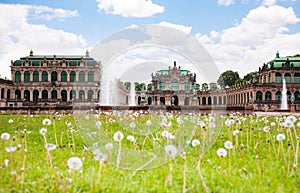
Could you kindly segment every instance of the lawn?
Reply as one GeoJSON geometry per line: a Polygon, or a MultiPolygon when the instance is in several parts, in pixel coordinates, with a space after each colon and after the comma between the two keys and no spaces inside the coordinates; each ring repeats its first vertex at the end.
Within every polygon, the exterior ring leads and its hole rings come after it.
{"type": "Polygon", "coordinates": [[[0,192],[300,192],[300,175],[298,167],[300,118],[296,116],[263,116],[232,114],[228,116],[196,115],[191,114],[185,115],[157,112],[133,112],[127,111],[121,112],[115,111],[110,113],[90,111],[71,114],[36,115],[23,115],[1,114],[0,123],[1,144],[0,169],[1,178],[0,183],[0,192]]]}

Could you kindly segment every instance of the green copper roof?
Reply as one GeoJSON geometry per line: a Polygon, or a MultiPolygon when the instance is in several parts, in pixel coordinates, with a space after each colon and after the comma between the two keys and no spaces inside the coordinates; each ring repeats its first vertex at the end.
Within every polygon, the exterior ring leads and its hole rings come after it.
{"type": "Polygon", "coordinates": [[[282,67],[282,64],[287,62],[288,61],[289,61],[291,66],[293,63],[293,67],[300,67],[300,55],[298,54],[294,56],[279,57],[279,55],[277,52],[276,57],[276,58],[272,60],[267,63],[268,68],[271,68],[271,64],[273,63],[274,68],[278,68],[282,67]]]}

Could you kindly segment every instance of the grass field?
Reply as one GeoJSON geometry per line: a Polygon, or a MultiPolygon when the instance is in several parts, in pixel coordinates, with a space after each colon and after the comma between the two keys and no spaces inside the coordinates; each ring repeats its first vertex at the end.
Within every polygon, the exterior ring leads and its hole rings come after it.
{"type": "Polygon", "coordinates": [[[86,112],[81,114],[69,115],[60,114],[50,115],[19,115],[1,114],[0,123],[1,144],[0,157],[0,192],[300,192],[300,177],[298,161],[299,152],[300,118],[293,116],[262,117],[254,116],[244,116],[236,114],[229,116],[217,116],[177,115],[169,113],[161,114],[147,114],[143,112],[120,112],[108,113],[86,112]]]}

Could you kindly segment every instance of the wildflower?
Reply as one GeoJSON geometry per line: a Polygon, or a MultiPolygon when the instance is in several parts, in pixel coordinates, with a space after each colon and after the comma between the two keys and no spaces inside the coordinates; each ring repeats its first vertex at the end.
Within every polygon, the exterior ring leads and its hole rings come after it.
{"type": "Polygon", "coordinates": [[[43,125],[47,126],[51,125],[51,120],[46,118],[46,120],[45,118],[42,122],[43,125]]]}
{"type": "Polygon", "coordinates": [[[18,144],[17,147],[18,150],[20,150],[22,146],[21,144],[18,144]]]}
{"type": "Polygon", "coordinates": [[[200,141],[196,139],[195,139],[193,140],[192,141],[192,146],[194,147],[200,145],[200,141]]]}
{"type": "Polygon", "coordinates": [[[10,134],[8,133],[2,133],[1,135],[1,139],[4,140],[9,140],[10,136],[10,134]]]}
{"type": "Polygon", "coordinates": [[[147,126],[151,126],[152,124],[153,123],[149,120],[147,120],[146,123],[147,126]]]}
{"type": "Polygon", "coordinates": [[[80,158],[76,157],[72,157],[68,159],[67,164],[69,168],[69,169],[73,170],[77,170],[81,169],[82,165],[82,160],[80,158]]]}
{"type": "Polygon", "coordinates": [[[130,128],[135,128],[136,126],[137,125],[133,122],[130,123],[130,128]]]}
{"type": "Polygon", "coordinates": [[[227,149],[232,149],[233,147],[233,145],[231,141],[227,141],[224,143],[224,147],[227,149]]]}
{"type": "Polygon", "coordinates": [[[298,122],[297,125],[298,128],[300,128],[300,122],[298,122]]]}
{"type": "Polygon", "coordinates": [[[99,120],[97,123],[96,121],[96,127],[100,128],[102,124],[99,120]]]}
{"type": "Polygon", "coordinates": [[[134,136],[130,135],[129,136],[128,135],[126,139],[132,142],[134,142],[135,138],[134,140],[134,136]]]}
{"type": "Polygon", "coordinates": [[[14,152],[17,148],[16,146],[9,146],[11,147],[6,147],[6,152],[10,153],[14,152]]]}
{"type": "Polygon", "coordinates": [[[270,132],[270,127],[269,126],[265,126],[263,129],[264,132],[270,132]]]}
{"type": "Polygon", "coordinates": [[[271,125],[273,127],[277,124],[275,122],[271,122],[270,126],[271,125]]]}
{"type": "Polygon", "coordinates": [[[234,130],[233,132],[233,136],[234,134],[235,136],[239,134],[239,130],[234,130]]]}
{"type": "Polygon", "coordinates": [[[285,121],[289,121],[293,123],[295,123],[297,119],[295,116],[291,115],[287,117],[286,116],[285,121]]]}
{"type": "Polygon", "coordinates": [[[8,122],[10,124],[12,124],[14,122],[13,119],[9,119],[8,122]]]}
{"type": "Polygon", "coordinates": [[[41,128],[39,132],[41,135],[45,135],[47,131],[47,129],[43,128],[41,128]]]}
{"type": "Polygon", "coordinates": [[[283,134],[278,134],[276,137],[277,140],[280,141],[285,140],[285,135],[283,134]]]}
{"type": "Polygon", "coordinates": [[[4,161],[4,167],[7,167],[9,162],[8,158],[7,160],[6,158],[4,161]]]}
{"type": "Polygon", "coordinates": [[[217,155],[220,157],[226,157],[227,156],[227,152],[226,149],[222,148],[219,148],[217,151],[217,155]]]}
{"type": "Polygon", "coordinates": [[[164,130],[161,135],[163,135],[161,136],[166,138],[167,138],[167,137],[169,134],[169,132],[165,130],[164,130]]]}
{"type": "Polygon", "coordinates": [[[98,161],[105,162],[107,158],[107,155],[102,153],[101,153],[99,149],[97,149],[93,152],[95,156],[94,155],[94,159],[98,161]]]}
{"type": "Polygon", "coordinates": [[[113,148],[113,143],[108,143],[105,145],[105,149],[110,150],[113,148]]]}
{"type": "Polygon", "coordinates": [[[114,134],[114,136],[113,137],[115,141],[119,142],[124,138],[124,134],[122,132],[118,131],[114,134]]]}
{"type": "Polygon", "coordinates": [[[166,145],[165,147],[165,151],[167,155],[171,157],[175,157],[178,152],[177,148],[173,145],[166,145]]]}
{"type": "Polygon", "coordinates": [[[45,147],[48,151],[52,151],[52,150],[56,149],[56,145],[48,143],[45,145],[45,147]]]}
{"type": "Polygon", "coordinates": [[[290,119],[286,119],[284,123],[283,122],[283,126],[289,128],[294,126],[294,122],[290,119]]]}

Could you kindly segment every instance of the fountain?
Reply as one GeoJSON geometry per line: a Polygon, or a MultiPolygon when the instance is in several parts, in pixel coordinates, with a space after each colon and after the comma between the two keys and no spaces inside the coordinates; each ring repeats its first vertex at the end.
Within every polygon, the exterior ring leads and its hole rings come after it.
{"type": "Polygon", "coordinates": [[[288,110],[287,95],[286,82],[284,78],[283,81],[282,94],[281,105],[280,109],[283,110],[288,110]]]}
{"type": "Polygon", "coordinates": [[[136,100],[135,99],[136,95],[135,90],[135,86],[134,82],[131,82],[130,95],[130,106],[136,106],[136,100]]]}

